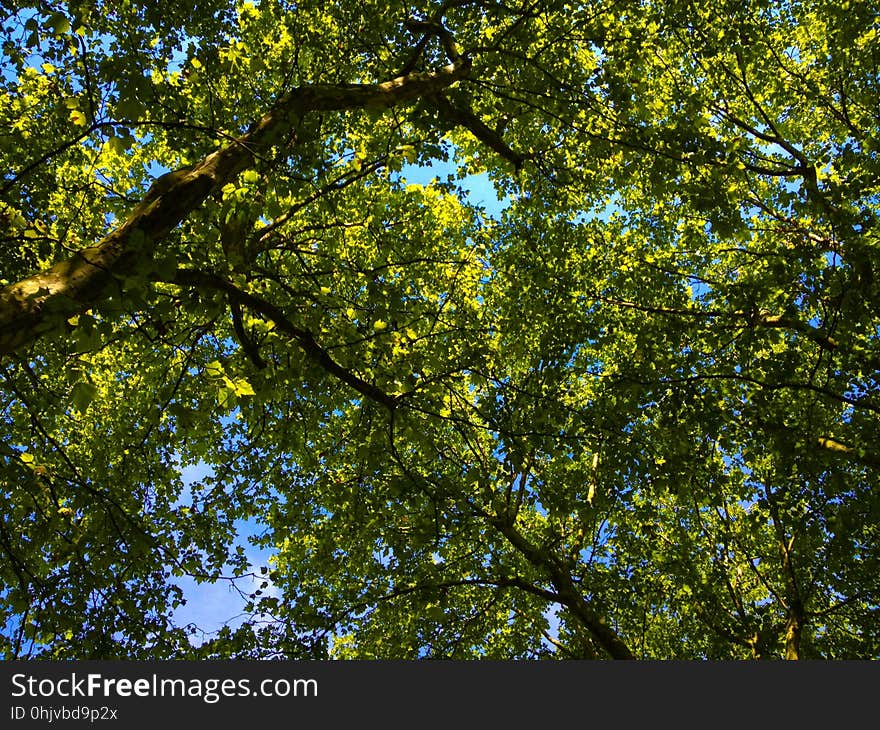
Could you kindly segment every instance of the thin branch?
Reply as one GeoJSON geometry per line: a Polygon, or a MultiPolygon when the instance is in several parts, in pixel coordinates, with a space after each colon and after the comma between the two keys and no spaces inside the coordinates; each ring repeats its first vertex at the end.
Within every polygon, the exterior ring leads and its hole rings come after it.
{"type": "Polygon", "coordinates": [[[184,286],[206,287],[224,292],[230,297],[274,323],[277,329],[295,341],[310,359],[319,365],[327,372],[348,385],[369,399],[384,406],[393,411],[397,405],[397,398],[388,394],[351,371],[344,368],[332,358],[327,350],[317,343],[312,333],[293,324],[279,307],[256,296],[243,291],[227,280],[214,274],[188,269],[180,269],[169,283],[184,286]]]}

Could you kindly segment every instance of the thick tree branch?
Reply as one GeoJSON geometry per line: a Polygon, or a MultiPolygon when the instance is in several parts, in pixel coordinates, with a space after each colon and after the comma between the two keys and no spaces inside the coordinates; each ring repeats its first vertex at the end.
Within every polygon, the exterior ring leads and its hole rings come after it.
{"type": "Polygon", "coordinates": [[[249,336],[245,330],[242,318],[242,313],[240,303],[238,297],[230,294],[228,297],[232,319],[234,332],[243,350],[257,369],[264,369],[267,365],[260,354],[257,346],[249,336]]]}
{"type": "Polygon", "coordinates": [[[468,74],[471,66],[465,58],[434,72],[409,74],[378,84],[348,85],[317,85],[298,88],[283,98],[247,132],[225,147],[210,154],[191,167],[168,173],[157,180],[126,221],[96,245],[86,248],[45,270],[0,290],[0,355],[15,352],[47,333],[55,330],[70,316],[85,310],[104,297],[114,278],[132,273],[148,273],[154,244],[177,226],[212,194],[254,163],[257,156],[280,144],[305,115],[319,111],[336,111],[361,108],[387,108],[436,93],[468,74]]]}
{"type": "Polygon", "coordinates": [[[513,164],[515,169],[519,170],[525,161],[524,157],[510,148],[504,141],[499,133],[492,129],[471,111],[454,104],[443,93],[437,93],[431,100],[439,111],[441,118],[455,125],[463,127],[469,131],[478,139],[504,158],[513,164]]]}
{"type": "Polygon", "coordinates": [[[794,318],[766,313],[755,314],[743,311],[729,311],[717,309],[702,309],[694,307],[675,308],[644,305],[628,301],[605,297],[597,296],[597,300],[617,306],[652,314],[703,319],[732,319],[747,320],[749,326],[789,330],[797,332],[827,351],[837,350],[839,343],[821,329],[810,325],[794,318]]]}
{"type": "Polygon", "coordinates": [[[880,456],[863,448],[858,448],[848,445],[830,437],[819,437],[817,441],[818,446],[825,451],[833,455],[873,467],[880,467],[880,456]]]}
{"type": "Polygon", "coordinates": [[[501,517],[489,517],[490,524],[502,534],[515,549],[519,552],[535,567],[545,572],[556,589],[555,596],[560,603],[568,608],[579,621],[591,634],[599,645],[614,659],[635,659],[633,653],[605,619],[593,610],[575,585],[568,570],[556,559],[545,551],[531,544],[515,527],[508,519],[501,517]]]}

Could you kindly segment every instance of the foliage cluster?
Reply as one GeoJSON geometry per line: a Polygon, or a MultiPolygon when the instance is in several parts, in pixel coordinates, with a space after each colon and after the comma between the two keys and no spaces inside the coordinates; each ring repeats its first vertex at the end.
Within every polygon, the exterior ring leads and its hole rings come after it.
{"type": "Polygon", "coordinates": [[[0,482],[0,654],[6,657],[97,658],[267,657],[450,658],[877,658],[880,653],[880,488],[880,246],[878,242],[880,13],[866,0],[688,1],[445,0],[441,3],[191,0],[134,3],[129,0],[20,0],[3,18],[0,123],[0,482]],[[194,643],[196,627],[175,625],[182,576],[253,586],[244,623],[194,643]],[[252,566],[236,535],[242,520],[259,521],[255,543],[276,550],[271,566],[252,566]],[[491,180],[500,204],[489,211],[466,194],[475,174],[491,180]],[[406,181],[415,165],[444,171],[424,186],[406,181]],[[187,485],[180,475],[196,465],[206,476],[187,485]]]}

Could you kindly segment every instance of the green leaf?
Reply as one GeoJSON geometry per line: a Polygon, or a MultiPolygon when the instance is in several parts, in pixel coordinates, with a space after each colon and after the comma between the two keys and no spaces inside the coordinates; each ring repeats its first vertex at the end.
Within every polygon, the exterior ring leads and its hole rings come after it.
{"type": "Polygon", "coordinates": [[[79,126],[86,126],[88,123],[88,118],[82,111],[78,110],[72,110],[69,115],[69,119],[74,125],[79,126]]]}
{"type": "Polygon", "coordinates": [[[68,33],[70,29],[70,22],[64,14],[60,13],[53,13],[44,24],[43,28],[51,28],[54,35],[58,36],[68,33]]]}
{"type": "Polygon", "coordinates": [[[210,378],[221,378],[225,376],[225,371],[222,364],[218,361],[215,360],[204,366],[204,374],[210,378]]]}
{"type": "Polygon", "coordinates": [[[97,393],[97,387],[91,383],[86,381],[79,381],[72,388],[70,397],[73,404],[80,413],[85,414],[97,393]]]}
{"type": "Polygon", "coordinates": [[[234,380],[232,386],[234,391],[237,396],[251,396],[256,394],[251,384],[245,378],[239,378],[234,380]]]}
{"type": "Polygon", "coordinates": [[[119,120],[140,120],[145,114],[145,106],[135,98],[122,98],[116,105],[116,115],[119,120]]]}

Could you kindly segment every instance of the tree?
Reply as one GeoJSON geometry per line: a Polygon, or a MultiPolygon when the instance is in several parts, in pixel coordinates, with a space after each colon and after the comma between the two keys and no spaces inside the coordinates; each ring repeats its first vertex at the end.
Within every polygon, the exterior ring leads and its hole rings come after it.
{"type": "Polygon", "coordinates": [[[880,388],[878,10],[869,2],[569,3],[453,0],[430,4],[197,0],[169,3],[23,1],[4,18],[0,328],[2,399],[0,565],[3,656],[75,658],[270,657],[877,658],[879,654],[880,388]],[[192,627],[174,625],[181,577],[230,582],[253,573],[260,579],[243,625],[192,644],[192,627]],[[260,520],[259,544],[276,550],[271,567],[252,566],[235,537],[241,519],[260,520]],[[500,212],[486,210],[466,195],[471,175],[487,175],[497,191],[500,212]],[[429,185],[409,184],[414,167],[441,170],[429,185]],[[181,474],[195,464],[206,476],[186,485],[181,474]]]}

